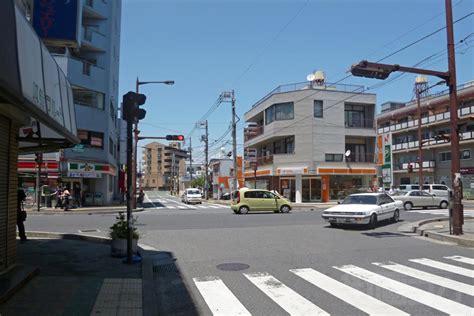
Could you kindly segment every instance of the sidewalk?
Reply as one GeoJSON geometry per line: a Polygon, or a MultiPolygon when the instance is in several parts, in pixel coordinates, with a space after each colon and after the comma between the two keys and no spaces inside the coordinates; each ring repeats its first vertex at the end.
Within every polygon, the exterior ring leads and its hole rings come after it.
{"type": "MultiPolygon", "coordinates": [[[[82,214],[87,214],[91,213],[98,214],[115,213],[122,212],[126,212],[126,205],[120,206],[110,205],[112,206],[98,206],[88,207],[72,208],[65,212],[64,209],[60,208],[42,207],[39,212],[35,209],[26,209],[28,214],[37,215],[59,215],[82,214]]],[[[133,212],[139,212],[143,211],[143,208],[132,209],[133,212]]]]}
{"type": "Polygon", "coordinates": [[[449,228],[449,220],[445,217],[440,218],[434,218],[406,224],[399,227],[397,231],[408,233],[415,233],[422,236],[442,241],[451,242],[463,246],[470,247],[474,247],[474,218],[466,217],[464,218],[463,235],[455,236],[457,235],[450,235],[449,228]]]}
{"type": "MultiPolygon", "coordinates": [[[[120,258],[111,258],[110,253],[110,245],[102,243],[94,243],[74,240],[38,238],[32,239],[25,243],[18,243],[18,267],[29,267],[34,266],[39,268],[39,273],[20,288],[15,291],[13,295],[0,305],[0,315],[143,315],[142,282],[141,264],[125,265],[120,258]]],[[[3,284],[12,283],[13,271],[1,276],[0,280],[3,284]]]]}

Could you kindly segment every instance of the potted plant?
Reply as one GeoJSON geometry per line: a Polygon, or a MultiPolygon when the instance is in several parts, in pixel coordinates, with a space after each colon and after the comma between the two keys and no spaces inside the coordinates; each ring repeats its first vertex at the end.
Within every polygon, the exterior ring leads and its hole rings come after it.
{"type": "MultiPolygon", "coordinates": [[[[127,222],[125,216],[123,212],[119,212],[119,214],[116,218],[117,221],[110,228],[109,236],[112,238],[111,247],[112,256],[117,257],[122,257],[127,255],[127,222]]],[[[132,250],[134,254],[137,253],[138,245],[137,247],[139,236],[137,229],[134,225],[137,219],[132,217],[131,221],[132,227],[132,250]]]]}

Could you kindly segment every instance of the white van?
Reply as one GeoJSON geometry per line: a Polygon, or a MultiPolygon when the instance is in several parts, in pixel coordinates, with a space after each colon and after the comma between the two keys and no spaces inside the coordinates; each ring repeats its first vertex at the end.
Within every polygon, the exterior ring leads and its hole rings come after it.
{"type": "MultiPolygon", "coordinates": [[[[424,184],[422,189],[426,192],[428,192],[437,196],[449,197],[449,193],[451,190],[448,186],[441,184],[424,184]]],[[[418,184],[404,184],[406,185],[401,185],[399,186],[399,190],[404,191],[419,190],[419,188],[420,188],[418,184]]]]}

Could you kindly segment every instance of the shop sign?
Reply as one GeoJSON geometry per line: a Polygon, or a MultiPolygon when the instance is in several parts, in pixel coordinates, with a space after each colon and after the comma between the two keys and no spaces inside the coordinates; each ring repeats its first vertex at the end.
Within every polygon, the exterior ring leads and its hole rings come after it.
{"type": "Polygon", "coordinates": [[[460,168],[460,173],[463,174],[474,174],[474,167],[463,167],[465,168],[460,168]]]}
{"type": "Polygon", "coordinates": [[[85,150],[85,148],[83,144],[78,144],[76,145],[72,148],[73,153],[74,152],[79,153],[83,153],[85,150]]]}
{"type": "Polygon", "coordinates": [[[82,172],[109,173],[114,174],[115,170],[111,172],[111,167],[107,164],[89,163],[83,162],[85,163],[77,162],[69,162],[68,165],[68,170],[71,171],[78,172],[82,172]]]}
{"type": "Polygon", "coordinates": [[[102,176],[102,174],[101,173],[91,172],[82,172],[68,171],[67,175],[68,177],[77,178],[101,178],[102,176]]]}
{"type": "Polygon", "coordinates": [[[294,168],[278,168],[277,170],[277,174],[282,175],[293,175],[306,174],[307,172],[307,168],[301,167],[298,167],[294,168]]]}
{"type": "Polygon", "coordinates": [[[382,182],[385,183],[390,183],[392,182],[391,175],[391,165],[389,164],[387,165],[383,165],[382,168],[382,182]]]}

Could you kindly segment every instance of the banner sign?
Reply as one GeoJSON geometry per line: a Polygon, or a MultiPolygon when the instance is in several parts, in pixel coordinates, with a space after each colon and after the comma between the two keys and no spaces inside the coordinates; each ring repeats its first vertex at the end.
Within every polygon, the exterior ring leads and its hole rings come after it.
{"type": "Polygon", "coordinates": [[[102,174],[101,173],[91,172],[80,172],[68,171],[67,174],[68,177],[79,178],[101,178],[102,176],[102,174]]]}
{"type": "Polygon", "coordinates": [[[33,19],[33,26],[39,36],[46,39],[56,39],[77,42],[78,28],[78,0],[35,0],[34,4],[33,19]]]}

